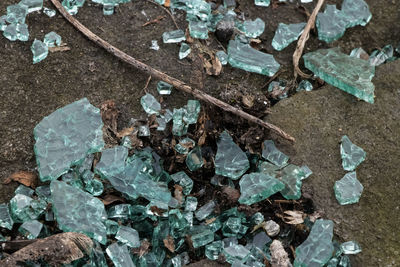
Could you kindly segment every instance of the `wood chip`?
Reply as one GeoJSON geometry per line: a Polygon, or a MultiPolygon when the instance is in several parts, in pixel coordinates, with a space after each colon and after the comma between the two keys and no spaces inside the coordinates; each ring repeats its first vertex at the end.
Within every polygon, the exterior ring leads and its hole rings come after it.
{"type": "Polygon", "coordinates": [[[168,235],[166,239],[163,240],[164,245],[170,252],[174,253],[175,251],[175,247],[174,240],[172,236],[168,235]]]}
{"type": "Polygon", "coordinates": [[[15,181],[24,185],[32,188],[35,189],[38,183],[38,177],[36,173],[28,171],[19,171],[12,174],[12,175],[5,179],[3,183],[5,184],[9,184],[11,181],[15,181]]]}
{"type": "Polygon", "coordinates": [[[124,203],[125,201],[125,199],[121,197],[109,194],[107,195],[103,198],[100,200],[104,203],[103,204],[107,206],[108,205],[112,204],[116,202],[119,202],[124,203]]]}

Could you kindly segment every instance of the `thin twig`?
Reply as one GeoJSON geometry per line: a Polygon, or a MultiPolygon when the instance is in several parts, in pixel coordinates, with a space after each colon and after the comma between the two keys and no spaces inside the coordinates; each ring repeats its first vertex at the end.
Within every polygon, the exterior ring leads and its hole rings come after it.
{"type": "Polygon", "coordinates": [[[299,67],[299,61],[302,55],[304,48],[305,44],[307,41],[309,37],[309,33],[312,28],[313,28],[315,23],[316,17],[323,4],[326,0],[318,0],[318,2],[312,13],[302,34],[298,41],[296,49],[293,55],[294,76],[296,80],[298,75],[306,79],[311,78],[311,75],[308,75],[302,72],[299,67]]]}
{"type": "Polygon", "coordinates": [[[143,87],[143,91],[147,92],[147,89],[152,77],[150,74],[149,76],[146,83],[144,89],[143,87]]]}
{"type": "Polygon", "coordinates": [[[288,140],[293,142],[296,140],[291,136],[278,127],[253,116],[220,100],[217,99],[197,89],[193,88],[181,81],[155,69],[143,63],[128,55],[99,37],[92,32],[66,11],[58,0],[50,0],[58,10],[72,25],[89,39],[109,52],[121,60],[150,75],[156,78],[166,82],[174,86],[175,88],[192,95],[197,98],[210,104],[214,105],[243,118],[249,121],[257,124],[271,130],[280,136],[288,140]]]}
{"type": "Polygon", "coordinates": [[[170,11],[168,9],[161,5],[151,0],[146,0],[146,1],[158,6],[162,8],[171,18],[177,29],[181,29],[180,28],[177,23],[174,17],[170,11]]]}

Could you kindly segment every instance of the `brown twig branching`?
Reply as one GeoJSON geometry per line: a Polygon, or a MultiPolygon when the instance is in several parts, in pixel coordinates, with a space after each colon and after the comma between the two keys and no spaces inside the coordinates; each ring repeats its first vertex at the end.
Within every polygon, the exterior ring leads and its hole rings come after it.
{"type": "Polygon", "coordinates": [[[162,8],[171,18],[171,19],[176,27],[177,29],[181,29],[180,28],[177,23],[173,15],[168,9],[161,5],[151,0],[146,0],[146,1],[158,6],[162,8]]]}
{"type": "Polygon", "coordinates": [[[113,46],[92,32],[66,11],[58,0],[50,0],[58,10],[72,25],[89,39],[97,44],[119,59],[152,76],[173,85],[175,88],[192,95],[198,99],[218,107],[226,111],[230,112],[251,122],[257,124],[274,132],[285,139],[294,142],[295,138],[288,134],[278,127],[270,123],[264,121],[226,103],[207,94],[197,89],[191,87],[183,82],[151,67],[139,61],[113,46]]]}
{"type": "Polygon", "coordinates": [[[294,77],[296,79],[298,75],[306,79],[311,78],[311,75],[308,75],[302,72],[299,67],[299,61],[302,55],[304,48],[305,45],[309,37],[309,33],[312,28],[313,28],[315,23],[316,17],[323,4],[326,0],[318,0],[318,2],[311,15],[305,27],[303,32],[298,41],[296,49],[293,55],[294,77]]]}

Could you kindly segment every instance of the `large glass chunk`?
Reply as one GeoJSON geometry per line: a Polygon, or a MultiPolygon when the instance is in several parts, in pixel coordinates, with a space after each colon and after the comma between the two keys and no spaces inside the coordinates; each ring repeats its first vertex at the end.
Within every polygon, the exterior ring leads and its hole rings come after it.
{"type": "Polygon", "coordinates": [[[243,176],[239,182],[241,195],[238,201],[242,204],[250,205],[259,202],[280,191],[285,188],[284,184],[278,180],[266,174],[260,173],[251,173],[243,176]]]}
{"type": "Polygon", "coordinates": [[[124,226],[120,226],[118,231],[115,236],[116,239],[130,247],[131,247],[135,248],[140,247],[140,241],[138,232],[134,229],[130,227],[124,226]]]}
{"type": "Polygon", "coordinates": [[[207,217],[213,212],[216,206],[216,204],[215,202],[211,200],[204,205],[195,212],[195,217],[200,221],[204,220],[207,217]]]}
{"type": "Polygon", "coordinates": [[[55,16],[56,15],[56,11],[52,9],[46,7],[43,9],[43,13],[47,15],[49,18],[50,16],[50,18],[55,16]]]}
{"type": "Polygon", "coordinates": [[[28,41],[29,37],[29,35],[28,26],[25,24],[18,24],[16,30],[17,28],[17,39],[21,41],[28,41]]]}
{"type": "Polygon", "coordinates": [[[7,26],[6,26],[4,30],[3,35],[5,37],[9,40],[12,41],[16,41],[18,39],[17,24],[11,24],[7,26]]]}
{"type": "Polygon", "coordinates": [[[155,114],[159,114],[161,107],[160,103],[156,100],[154,96],[148,93],[142,97],[140,101],[142,106],[146,113],[150,115],[155,114]]]}
{"type": "Polygon", "coordinates": [[[134,185],[136,190],[140,196],[146,199],[156,206],[163,209],[167,209],[169,203],[172,197],[170,192],[166,184],[162,182],[156,182],[151,179],[148,174],[139,173],[134,181],[134,185]]]}
{"type": "Polygon", "coordinates": [[[233,246],[226,247],[223,249],[223,253],[225,256],[227,262],[232,264],[235,260],[240,260],[238,261],[244,262],[248,256],[249,256],[250,252],[247,248],[242,245],[231,245],[233,246]]]}
{"type": "Polygon", "coordinates": [[[173,114],[173,124],[172,131],[173,135],[177,136],[181,136],[186,134],[188,129],[188,126],[183,120],[185,113],[186,112],[184,108],[179,108],[181,109],[174,109],[173,114]]]}
{"type": "Polygon", "coordinates": [[[13,5],[9,5],[7,8],[7,22],[11,23],[12,24],[20,24],[25,23],[25,19],[27,14],[28,14],[28,8],[24,5],[20,5],[17,4],[13,5]]]}
{"type": "Polygon", "coordinates": [[[10,210],[13,221],[18,223],[37,219],[41,214],[43,214],[47,206],[46,202],[40,199],[36,200],[28,196],[20,194],[16,194],[10,201],[10,210]]]}
{"type": "Polygon", "coordinates": [[[208,39],[208,30],[207,23],[203,21],[194,20],[190,20],[189,23],[189,28],[190,36],[194,38],[201,39],[208,39]]]}
{"type": "Polygon", "coordinates": [[[170,95],[172,91],[173,86],[172,85],[167,83],[163,81],[159,81],[157,85],[157,90],[160,95],[170,95]]]}
{"type": "Polygon", "coordinates": [[[341,7],[342,7],[342,11],[345,15],[348,22],[347,27],[352,27],[358,25],[364,26],[371,20],[372,16],[371,12],[370,12],[368,4],[363,0],[344,0],[341,7]]]}
{"type": "Polygon", "coordinates": [[[70,231],[83,233],[103,244],[106,244],[107,240],[107,231],[106,227],[103,223],[107,218],[107,216],[104,205],[101,201],[90,194],[74,187],[68,185],[64,182],[53,180],[50,185],[52,196],[52,205],[54,213],[60,229],[66,232],[70,231]]]}
{"type": "Polygon", "coordinates": [[[294,263],[294,267],[311,266],[322,266],[328,262],[332,255],[334,248],[332,241],[333,233],[333,228],[334,224],[332,221],[319,219],[314,224],[309,235],[305,241],[301,245],[296,248],[296,257],[294,263]]]}
{"type": "Polygon", "coordinates": [[[197,209],[198,201],[196,197],[192,197],[188,196],[186,199],[185,204],[185,211],[195,211],[197,209]]]}
{"type": "Polygon", "coordinates": [[[199,225],[201,226],[196,226],[191,229],[189,234],[194,248],[198,248],[206,245],[214,241],[214,232],[210,230],[207,226],[205,226],[199,225]]]}
{"type": "Polygon", "coordinates": [[[208,259],[212,260],[216,260],[218,259],[220,254],[222,251],[224,246],[222,241],[220,240],[216,241],[215,241],[205,246],[205,255],[208,259]]]}
{"type": "Polygon", "coordinates": [[[7,204],[0,204],[0,227],[5,228],[11,230],[14,223],[9,212],[9,208],[7,204]]]}
{"type": "Polygon", "coordinates": [[[361,247],[359,243],[355,241],[348,241],[346,242],[345,242],[340,245],[340,249],[342,253],[347,255],[352,254],[357,254],[361,252],[362,251],[361,247]]]}
{"type": "Polygon", "coordinates": [[[350,54],[351,57],[354,57],[363,59],[367,60],[369,59],[369,55],[368,54],[363,48],[359,47],[354,49],[353,49],[350,54]]]}
{"type": "Polygon", "coordinates": [[[163,38],[163,42],[166,43],[178,43],[186,40],[184,32],[181,30],[173,30],[175,31],[165,32],[164,32],[162,36],[163,38]]]}
{"type": "Polygon", "coordinates": [[[262,19],[258,18],[257,17],[254,21],[252,20],[247,20],[243,22],[244,23],[238,25],[238,29],[244,33],[246,37],[252,38],[256,38],[258,37],[264,32],[265,28],[265,23],[262,19]]]}
{"type": "Polygon", "coordinates": [[[187,166],[190,171],[194,171],[200,168],[204,165],[204,162],[202,156],[201,148],[198,146],[197,146],[188,153],[185,161],[187,166]]]}
{"type": "Polygon", "coordinates": [[[262,156],[263,158],[269,161],[279,167],[283,167],[288,164],[287,163],[289,159],[289,157],[277,149],[273,141],[271,140],[267,140],[263,142],[262,156]]]}
{"type": "Polygon", "coordinates": [[[56,33],[53,31],[45,35],[44,39],[44,43],[49,47],[61,46],[61,36],[56,33]]]}
{"type": "Polygon", "coordinates": [[[330,49],[322,49],[308,53],[303,56],[305,67],[314,72],[314,74],[328,83],[369,103],[374,103],[374,86],[371,81],[375,72],[375,68],[369,65],[368,61],[352,57],[349,56],[341,52],[339,48],[334,48],[330,49]]]}
{"type": "Polygon", "coordinates": [[[269,76],[273,76],[280,68],[280,64],[276,61],[272,55],[261,52],[253,48],[248,44],[241,43],[239,40],[230,40],[228,48],[228,61],[232,67],[240,68],[246,71],[253,72],[269,76]]]}
{"type": "Polygon", "coordinates": [[[135,267],[135,265],[132,260],[127,246],[125,245],[119,245],[118,243],[114,243],[107,247],[106,252],[116,267],[135,267]]]}
{"type": "Polygon", "coordinates": [[[255,0],[255,5],[258,6],[262,6],[266,7],[270,5],[270,0],[255,0]]]}
{"type": "Polygon", "coordinates": [[[36,220],[31,220],[33,221],[27,221],[22,224],[19,228],[18,231],[22,234],[28,239],[34,239],[38,237],[43,227],[43,224],[36,220]]]}
{"type": "Polygon", "coordinates": [[[217,142],[217,152],[215,158],[215,174],[225,176],[235,180],[239,178],[249,169],[250,165],[249,161],[246,154],[241,150],[239,146],[234,143],[232,138],[225,130],[220,136],[217,142]]]}
{"type": "Polygon", "coordinates": [[[301,192],[302,180],[305,179],[306,175],[303,170],[302,168],[292,164],[287,165],[283,170],[283,174],[281,178],[281,181],[285,184],[285,188],[281,191],[282,196],[283,196],[287,199],[299,199],[301,196],[301,192]]]}
{"type": "Polygon", "coordinates": [[[18,194],[27,195],[25,196],[31,197],[33,195],[34,191],[34,190],[26,186],[22,185],[20,185],[20,187],[19,185],[15,191],[14,190],[15,195],[18,194]]]}
{"type": "Polygon", "coordinates": [[[188,100],[188,101],[184,108],[185,110],[184,117],[183,115],[183,120],[186,124],[190,125],[191,124],[196,124],[197,122],[201,107],[200,106],[200,102],[197,100],[188,100]]]}
{"type": "Polygon", "coordinates": [[[43,6],[43,0],[21,0],[19,4],[20,5],[25,5],[28,9],[28,13],[41,10],[43,6]]]}
{"type": "Polygon", "coordinates": [[[334,189],[336,198],[341,205],[353,204],[358,202],[361,196],[363,189],[363,188],[362,184],[358,181],[356,176],[356,172],[350,172],[352,173],[347,173],[343,178],[335,182],[334,189]]]}
{"type": "Polygon", "coordinates": [[[225,237],[240,236],[246,233],[248,228],[247,226],[242,225],[242,221],[241,218],[237,217],[229,217],[223,224],[222,229],[222,233],[225,237]]]}
{"type": "Polygon", "coordinates": [[[84,160],[87,154],[98,152],[104,147],[103,134],[102,130],[103,124],[99,109],[90,104],[86,98],[82,99],[57,110],[42,120],[34,129],[34,137],[36,141],[34,148],[39,174],[42,181],[52,180],[67,172],[71,166],[77,165],[84,160]]]}
{"type": "Polygon", "coordinates": [[[317,14],[316,24],[318,31],[318,39],[329,43],[339,39],[343,36],[349,24],[349,22],[346,17],[346,16],[342,11],[337,9],[335,5],[326,5],[325,12],[317,14]]]}
{"type": "Polygon", "coordinates": [[[351,142],[349,138],[345,135],[344,135],[341,140],[340,153],[341,153],[342,161],[342,165],[344,169],[344,170],[351,171],[355,170],[358,165],[362,163],[365,159],[366,155],[366,152],[361,148],[351,142]]]}
{"type": "Polygon", "coordinates": [[[195,145],[195,141],[190,138],[183,138],[185,139],[181,139],[178,144],[176,144],[174,148],[178,153],[183,154],[187,154],[191,148],[193,148],[195,145]]]}
{"type": "Polygon", "coordinates": [[[369,57],[369,64],[372,66],[378,66],[384,63],[388,60],[393,57],[393,54],[394,50],[392,45],[386,45],[386,46],[381,49],[383,50],[374,50],[369,57]]]}
{"type": "Polygon", "coordinates": [[[181,186],[182,186],[183,191],[182,191],[184,195],[189,195],[193,187],[193,180],[183,171],[181,171],[172,175],[171,176],[172,179],[181,186]]]}
{"type": "Polygon", "coordinates": [[[272,45],[276,50],[280,51],[287,47],[290,44],[298,39],[302,33],[306,24],[306,23],[289,24],[279,23],[278,28],[275,33],[275,35],[272,41],[272,45]]]}

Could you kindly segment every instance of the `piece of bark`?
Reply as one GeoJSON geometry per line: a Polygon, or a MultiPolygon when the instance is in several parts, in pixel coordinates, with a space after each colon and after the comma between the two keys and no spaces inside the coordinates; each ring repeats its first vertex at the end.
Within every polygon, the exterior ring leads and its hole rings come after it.
{"type": "Polygon", "coordinates": [[[272,267],[287,267],[292,266],[289,259],[288,254],[285,250],[280,240],[274,240],[271,244],[270,246],[271,260],[270,262],[272,267]]]}
{"type": "Polygon", "coordinates": [[[38,181],[38,177],[36,174],[36,173],[28,171],[19,171],[14,173],[6,179],[5,179],[3,183],[5,184],[9,184],[11,181],[15,181],[24,185],[28,187],[30,187],[34,189],[36,188],[38,181]]]}

